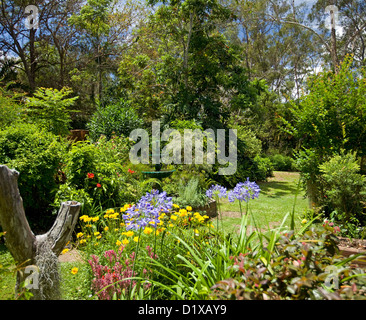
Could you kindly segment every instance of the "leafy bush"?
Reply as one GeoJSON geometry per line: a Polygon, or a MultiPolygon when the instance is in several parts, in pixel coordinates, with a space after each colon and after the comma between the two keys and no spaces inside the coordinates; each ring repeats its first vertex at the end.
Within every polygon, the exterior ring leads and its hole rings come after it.
{"type": "Polygon", "coordinates": [[[18,184],[27,216],[30,220],[30,223],[42,227],[45,223],[50,222],[51,217],[47,215],[52,209],[51,205],[58,187],[58,178],[60,173],[60,169],[67,143],[56,136],[32,124],[19,123],[0,132],[0,163],[7,165],[9,168],[13,168],[20,172],[18,184]]]}
{"type": "Polygon", "coordinates": [[[69,109],[79,97],[65,98],[72,93],[71,89],[65,87],[60,90],[49,88],[38,88],[33,97],[28,98],[28,102],[27,104],[30,115],[36,123],[53,133],[59,135],[66,135],[69,133],[71,118],[70,114],[74,110],[69,109]]]}
{"type": "Polygon", "coordinates": [[[336,220],[340,221],[343,226],[350,223],[349,227],[365,220],[363,209],[366,199],[366,177],[358,172],[361,170],[355,153],[351,152],[346,153],[342,152],[343,153],[333,156],[330,160],[323,163],[319,167],[324,185],[324,193],[323,204],[328,207],[330,211],[336,211],[338,215],[333,214],[336,220]]]}
{"type": "Polygon", "coordinates": [[[213,288],[212,298],[225,299],[266,300],[278,300],[282,299],[301,300],[307,299],[318,300],[360,299],[365,298],[366,281],[363,269],[355,269],[347,264],[352,258],[346,259],[338,254],[336,228],[328,224],[318,227],[314,226],[302,235],[294,237],[292,233],[286,233],[281,236],[275,250],[271,250],[270,258],[253,259],[251,252],[232,257],[233,264],[232,269],[235,273],[233,278],[218,282],[213,288]]]}
{"type": "Polygon", "coordinates": [[[15,96],[10,97],[6,95],[6,94],[0,87],[0,129],[5,128],[14,123],[17,122],[21,121],[25,116],[24,107],[17,103],[16,99],[15,101],[15,96]]]}
{"type": "Polygon", "coordinates": [[[254,158],[254,162],[256,166],[256,168],[252,175],[251,179],[259,181],[265,181],[268,177],[273,176],[273,166],[270,159],[266,157],[262,157],[258,155],[254,158]]]}
{"type": "Polygon", "coordinates": [[[174,203],[183,207],[189,206],[197,207],[206,205],[208,203],[208,199],[203,190],[199,184],[200,180],[196,177],[192,177],[185,186],[182,182],[178,188],[178,192],[179,196],[174,199],[174,203]]]}
{"type": "Polygon", "coordinates": [[[143,123],[135,111],[128,103],[121,99],[119,103],[109,104],[104,106],[100,104],[97,108],[90,121],[87,125],[91,139],[95,141],[102,135],[105,135],[109,139],[114,135],[120,136],[121,135],[128,137],[133,129],[141,127],[143,123]]]}
{"type": "Polygon", "coordinates": [[[72,197],[83,204],[83,211],[86,212],[95,208],[115,207],[122,204],[134,201],[140,197],[145,190],[145,184],[139,181],[140,175],[126,165],[128,157],[129,143],[128,138],[123,138],[113,137],[109,140],[102,136],[96,143],[85,141],[74,143],[65,158],[65,164],[63,168],[66,178],[65,185],[60,188],[57,193],[54,204],[55,208],[59,206],[60,202],[68,200],[72,197]]]}
{"type": "Polygon", "coordinates": [[[276,154],[269,156],[269,158],[273,166],[273,170],[280,171],[294,171],[295,165],[294,161],[291,157],[282,155],[280,154],[276,154]]]}

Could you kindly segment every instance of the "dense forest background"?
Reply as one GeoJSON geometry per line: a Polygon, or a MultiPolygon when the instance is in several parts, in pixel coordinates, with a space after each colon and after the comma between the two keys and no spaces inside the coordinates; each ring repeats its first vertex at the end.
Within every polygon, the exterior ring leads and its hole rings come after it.
{"type": "Polygon", "coordinates": [[[203,1],[84,1],[78,0],[66,1],[55,0],[51,1],[2,1],[0,18],[1,82],[3,88],[20,91],[32,96],[39,87],[60,89],[67,87],[72,89],[72,96],[78,97],[72,109],[80,111],[72,114],[71,127],[84,129],[91,116],[99,107],[123,101],[136,111],[140,119],[147,120],[162,118],[167,124],[175,119],[193,120],[207,127],[220,127],[232,122],[243,124],[250,128],[261,141],[265,149],[293,146],[291,139],[276,129],[277,114],[286,117],[286,105],[289,100],[297,100],[308,91],[307,80],[313,73],[329,68],[335,68],[348,53],[353,55],[352,67],[357,68],[365,65],[365,4],[361,1],[289,1],[203,1]],[[38,28],[28,29],[25,22],[29,14],[25,13],[25,9],[30,3],[38,8],[38,28]],[[339,10],[338,19],[334,29],[329,28],[330,13],[324,9],[330,5],[336,5],[339,10]]]}
{"type": "MultiPolygon", "coordinates": [[[[360,204],[364,196],[364,177],[360,178],[366,163],[366,114],[365,93],[366,3],[358,0],[240,0],[172,0],[168,1],[58,0],[39,1],[2,0],[0,6],[0,163],[9,164],[22,172],[20,187],[29,211],[45,210],[52,204],[57,207],[60,200],[72,197],[86,204],[94,201],[97,197],[120,203],[136,199],[143,189],[133,186],[126,169],[116,169],[116,165],[126,165],[129,143],[122,139],[107,145],[114,135],[126,138],[135,127],[151,130],[151,121],[159,120],[163,128],[190,129],[236,129],[238,137],[238,170],[234,176],[217,177],[215,167],[205,173],[203,180],[211,179],[230,187],[247,178],[264,181],[274,170],[300,170],[311,203],[330,213],[336,209],[348,219],[351,212],[364,210],[360,204]],[[98,144],[98,148],[105,148],[100,155],[93,149],[96,145],[72,146],[61,143],[71,129],[88,129],[91,144],[103,136],[108,140],[98,144]],[[91,186],[86,174],[93,173],[96,177],[99,169],[104,195],[95,185],[91,186]],[[111,156],[116,142],[122,152],[111,156]],[[36,10],[25,12],[28,5],[34,5],[36,10]]],[[[190,177],[208,169],[201,167],[184,171],[190,177]]]]}

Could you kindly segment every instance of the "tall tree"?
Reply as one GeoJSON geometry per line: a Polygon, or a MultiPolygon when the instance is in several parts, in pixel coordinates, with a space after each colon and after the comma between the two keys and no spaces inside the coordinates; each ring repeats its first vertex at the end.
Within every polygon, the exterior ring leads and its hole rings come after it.
{"type": "Polygon", "coordinates": [[[316,36],[310,31],[298,25],[305,19],[304,7],[293,2],[276,0],[271,1],[261,0],[246,0],[248,1],[232,2],[232,7],[238,18],[231,32],[231,39],[234,43],[238,43],[243,48],[245,65],[249,73],[250,79],[265,79],[270,89],[283,96],[296,97],[298,98],[300,94],[300,89],[303,84],[307,74],[315,69],[319,56],[319,45],[315,38],[316,36]],[[288,24],[281,22],[284,20],[294,22],[293,24],[288,24]]]}
{"type": "MultiPolygon", "coordinates": [[[[228,40],[221,31],[236,18],[229,9],[218,1],[199,0],[199,1],[186,0],[184,1],[168,1],[155,7],[155,11],[144,24],[140,26],[138,33],[138,40],[124,57],[119,68],[122,85],[126,88],[135,104],[141,106],[141,112],[145,112],[148,117],[155,118],[164,115],[167,122],[178,117],[188,120],[193,119],[199,120],[206,126],[219,127],[224,124],[232,110],[246,107],[255,101],[257,88],[251,85],[241,61],[240,51],[238,46],[228,46],[228,40]]],[[[155,1],[149,2],[155,6],[155,1]]]]}
{"type": "MultiPolygon", "coordinates": [[[[65,58],[69,45],[70,39],[73,34],[70,29],[66,30],[68,21],[64,19],[75,9],[82,0],[51,0],[43,1],[5,0],[0,2],[0,32],[2,36],[0,39],[0,49],[5,56],[19,58],[21,62],[21,69],[24,73],[30,92],[34,92],[40,79],[36,79],[39,73],[42,68],[48,68],[54,64],[60,65],[59,73],[60,83],[56,83],[59,88],[63,86],[65,71],[65,58]],[[57,50],[56,58],[51,59],[49,46],[54,46],[57,50]]],[[[54,69],[50,74],[49,79],[55,79],[54,69]]]]}
{"type": "Polygon", "coordinates": [[[317,0],[313,6],[309,18],[311,22],[319,25],[318,32],[324,40],[323,43],[329,54],[328,60],[334,65],[339,65],[347,54],[353,54],[354,58],[354,64],[360,66],[364,66],[366,62],[365,50],[366,30],[366,21],[365,17],[366,11],[366,5],[364,1],[356,0],[317,0]],[[334,15],[334,23],[330,20],[334,15]]]}

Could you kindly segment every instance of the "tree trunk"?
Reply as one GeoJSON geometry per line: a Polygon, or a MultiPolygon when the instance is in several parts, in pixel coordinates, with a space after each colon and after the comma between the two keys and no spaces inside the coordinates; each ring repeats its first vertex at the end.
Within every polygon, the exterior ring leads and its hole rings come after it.
{"type": "Polygon", "coordinates": [[[318,191],[315,179],[310,179],[306,181],[307,194],[309,206],[310,209],[314,209],[317,207],[318,203],[318,196],[317,198],[318,191]]]}
{"type": "Polygon", "coordinates": [[[56,219],[50,230],[45,234],[35,236],[31,230],[25,215],[22,199],[18,187],[18,179],[19,173],[3,165],[0,165],[0,224],[4,232],[6,232],[5,239],[7,247],[14,259],[18,267],[17,275],[16,292],[18,294],[24,281],[33,280],[33,283],[25,283],[32,293],[34,299],[60,299],[58,262],[57,258],[67,243],[70,239],[79,215],[80,207],[80,203],[72,201],[62,203],[56,219]]]}

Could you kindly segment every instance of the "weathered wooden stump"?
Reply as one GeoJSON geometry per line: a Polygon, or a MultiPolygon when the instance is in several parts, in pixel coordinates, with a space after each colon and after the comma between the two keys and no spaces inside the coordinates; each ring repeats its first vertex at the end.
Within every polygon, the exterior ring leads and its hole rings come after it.
{"type": "Polygon", "coordinates": [[[6,232],[5,241],[7,247],[19,268],[17,272],[16,293],[20,293],[21,285],[31,276],[33,282],[27,285],[33,295],[33,299],[49,299],[54,300],[61,299],[59,283],[58,256],[70,239],[79,215],[80,207],[80,203],[72,201],[62,203],[55,221],[52,227],[47,233],[37,236],[33,234],[26,218],[22,199],[18,187],[18,178],[19,174],[16,170],[12,170],[4,165],[0,165],[0,224],[4,232],[6,232]]]}

